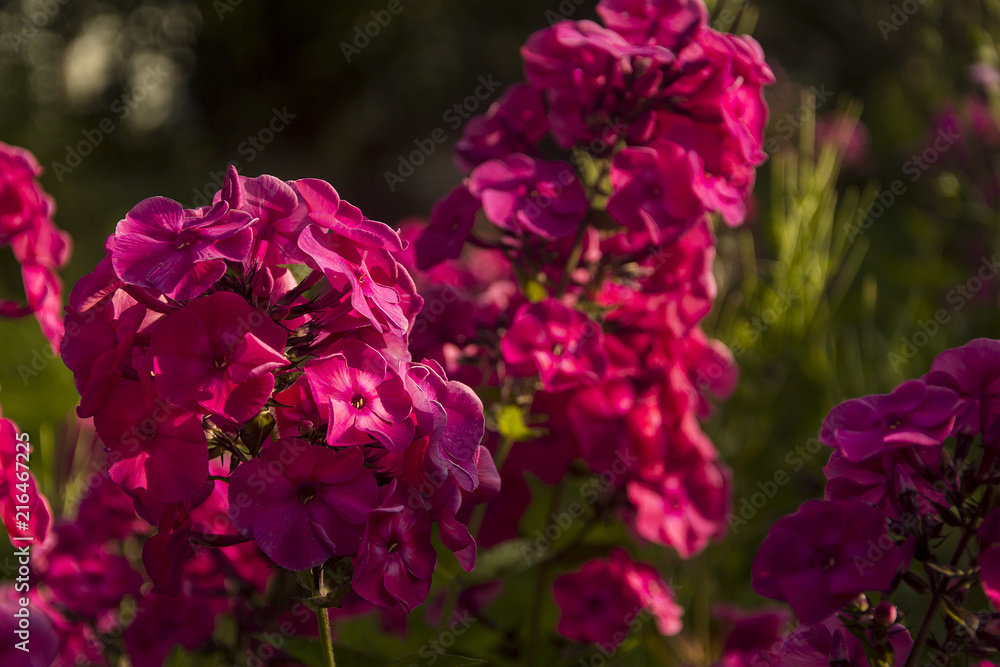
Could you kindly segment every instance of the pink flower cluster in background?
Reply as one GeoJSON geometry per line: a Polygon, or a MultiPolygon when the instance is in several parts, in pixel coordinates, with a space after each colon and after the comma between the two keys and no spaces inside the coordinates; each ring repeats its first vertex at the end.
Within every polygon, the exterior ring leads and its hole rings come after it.
{"type": "Polygon", "coordinates": [[[65,265],[71,252],[71,240],[68,234],[58,229],[53,222],[55,207],[54,200],[42,190],[37,178],[43,172],[32,154],[26,150],[0,142],[0,247],[9,245],[20,265],[26,299],[24,304],[14,301],[0,301],[0,317],[21,317],[33,314],[37,318],[43,334],[57,350],[63,334],[62,309],[62,284],[56,270],[65,265]]]}
{"type": "MultiPolygon", "coordinates": [[[[406,223],[401,233],[415,242],[403,259],[418,269],[417,285],[428,306],[416,320],[410,346],[415,355],[435,359],[451,376],[503,398],[491,408],[498,415],[513,404],[540,433],[491,436],[490,445],[503,461],[501,496],[488,506],[480,538],[486,546],[519,536],[519,520],[531,500],[526,473],[556,487],[570,476],[578,459],[605,483],[592,502],[595,521],[624,519],[637,539],[673,548],[686,559],[723,534],[730,501],[729,472],[699,424],[711,412],[707,396],[725,397],[734,390],[737,374],[732,354],[698,328],[715,299],[713,213],[735,226],[743,222],[756,168],[766,157],[761,147],[767,112],[761,89],[774,79],[755,41],[711,30],[703,3],[604,0],[597,6],[604,25],[589,21],[562,21],[531,36],[522,50],[526,81],[511,86],[485,115],[470,120],[456,148],[456,163],[468,177],[433,208],[428,224],[406,223]]],[[[628,587],[606,592],[608,602],[599,619],[583,621],[587,580],[604,581],[609,562],[597,559],[556,586],[556,599],[563,612],[558,631],[577,641],[619,644],[617,611],[640,605],[628,587]]],[[[673,621],[664,621],[661,631],[676,631],[673,621]]]]}

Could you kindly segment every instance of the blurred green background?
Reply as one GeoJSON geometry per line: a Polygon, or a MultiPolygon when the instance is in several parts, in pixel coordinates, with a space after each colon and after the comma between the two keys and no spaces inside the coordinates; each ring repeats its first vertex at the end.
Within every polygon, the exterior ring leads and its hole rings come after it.
{"type": "MultiPolygon", "coordinates": [[[[721,405],[707,429],[734,470],[735,531],[726,543],[684,566],[658,551],[661,566],[708,575],[679,591],[697,631],[716,600],[759,604],[748,584],[750,562],[769,525],[806,499],[821,495],[826,450],[809,446],[829,408],[850,396],[887,391],[904,378],[923,375],[936,353],[979,336],[1000,335],[996,284],[991,272],[975,291],[970,281],[998,247],[997,181],[1000,134],[996,129],[1000,3],[995,0],[838,0],[834,2],[720,0],[709,4],[716,28],[754,34],[779,80],[766,92],[773,111],[767,147],[772,159],[759,170],[754,216],[741,230],[718,229],[720,298],[705,330],[734,347],[743,375],[737,395],[721,405]],[[926,169],[913,163],[937,135],[937,119],[950,104],[963,131],[926,169]],[[859,115],[861,124],[850,147],[834,140],[859,115]],[[867,214],[882,192],[881,214],[864,224],[867,214]],[[760,508],[751,502],[758,491],[768,496],[760,508]],[[780,471],[789,479],[767,492],[780,471]],[[986,114],[973,125],[973,108],[986,114]],[[942,325],[928,325],[943,310],[942,325]]],[[[227,164],[236,161],[243,174],[325,178],[370,217],[392,224],[426,211],[461,178],[451,161],[455,111],[487,78],[507,85],[521,79],[519,48],[528,35],[559,18],[595,18],[593,0],[399,0],[400,13],[388,15],[389,0],[319,2],[26,0],[6,3],[0,11],[0,140],[32,149],[46,170],[41,183],[57,200],[56,223],[74,236],[75,252],[63,275],[68,287],[94,267],[116,222],[140,199],[159,194],[196,206],[217,189],[227,164]],[[391,190],[384,175],[440,128],[448,138],[406,181],[391,190]]],[[[42,441],[41,456],[76,398],[67,369],[47,361],[44,341],[31,319],[0,324],[0,399],[4,413],[42,441]]],[[[0,256],[0,296],[20,295],[18,269],[7,249],[0,256]]],[[[500,92],[473,103],[481,113],[500,92]]],[[[53,480],[35,464],[44,489],[53,480]]]]}

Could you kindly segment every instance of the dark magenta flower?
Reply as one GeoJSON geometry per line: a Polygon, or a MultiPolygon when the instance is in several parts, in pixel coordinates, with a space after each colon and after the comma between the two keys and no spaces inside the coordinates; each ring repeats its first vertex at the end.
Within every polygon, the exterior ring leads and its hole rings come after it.
{"type": "Polygon", "coordinates": [[[9,243],[15,237],[35,224],[38,219],[48,217],[51,206],[51,201],[42,190],[37,180],[42,170],[32,153],[22,148],[0,142],[0,244],[9,243]]]}
{"type": "Polygon", "coordinates": [[[197,494],[208,477],[208,446],[199,415],[169,404],[158,396],[151,377],[145,376],[138,382],[121,378],[114,383],[94,417],[95,429],[108,450],[107,463],[111,479],[130,494],[149,504],[164,504],[183,500],[197,494]]]}
{"type": "Polygon", "coordinates": [[[383,607],[400,606],[408,612],[423,603],[430,589],[432,575],[436,567],[437,559],[431,539],[431,522],[423,507],[414,509],[409,502],[415,492],[407,483],[395,479],[389,486],[381,489],[381,505],[370,514],[354,565],[353,589],[365,600],[383,607]]]}
{"type": "Polygon", "coordinates": [[[14,592],[14,582],[10,582],[0,590],[0,635],[4,638],[0,645],[0,664],[11,667],[50,667],[60,654],[60,642],[59,637],[48,614],[39,607],[32,598],[23,598],[23,592],[14,592]],[[26,608],[30,615],[29,648],[27,652],[17,647],[16,643],[21,640],[16,633],[21,629],[20,620],[15,614],[26,608]],[[21,599],[30,600],[30,606],[22,606],[21,599]]]}
{"type": "Polygon", "coordinates": [[[51,558],[44,576],[45,585],[51,590],[55,597],[73,613],[87,619],[97,619],[110,611],[116,611],[126,594],[138,598],[143,581],[140,574],[134,570],[128,560],[122,556],[108,552],[103,548],[90,545],[87,550],[70,552],[60,551],[51,558]]]}
{"type": "Polygon", "coordinates": [[[508,366],[508,372],[515,376],[526,377],[538,374],[546,391],[556,391],[597,381],[606,373],[607,359],[602,328],[585,314],[553,298],[541,302],[524,304],[518,310],[509,329],[501,340],[501,351],[508,366]]]}
{"type": "Polygon", "coordinates": [[[841,450],[847,459],[856,462],[888,451],[912,446],[923,447],[938,447],[950,434],[962,404],[958,395],[950,389],[929,385],[919,380],[911,380],[902,383],[889,394],[875,395],[849,400],[835,407],[824,421],[819,438],[824,444],[841,450]]]}
{"type": "Polygon", "coordinates": [[[526,84],[514,84],[508,88],[500,98],[490,106],[486,114],[470,119],[463,128],[463,135],[456,144],[455,151],[456,161],[463,172],[468,172],[488,160],[505,158],[515,153],[535,154],[537,145],[549,130],[542,90],[526,84]]]}
{"type": "Polygon", "coordinates": [[[457,187],[432,207],[428,223],[415,243],[416,262],[419,269],[425,271],[445,260],[458,258],[464,248],[482,204],[478,198],[469,193],[468,186],[463,185],[457,187]]]}
{"type": "Polygon", "coordinates": [[[257,414],[271,395],[275,380],[272,372],[288,363],[282,353],[288,332],[264,313],[248,304],[244,298],[231,292],[217,292],[203,298],[193,300],[160,320],[150,342],[157,389],[168,402],[194,410],[200,409],[240,424],[257,414]]]}
{"type": "Polygon", "coordinates": [[[109,390],[122,375],[122,365],[131,369],[133,345],[138,334],[150,320],[156,321],[144,306],[140,305],[123,291],[116,291],[93,308],[80,312],[69,309],[65,318],[71,335],[64,338],[61,350],[64,362],[73,373],[76,386],[81,396],[76,415],[84,418],[93,416],[99,408],[109,390]]]}
{"type": "Polygon", "coordinates": [[[427,454],[432,464],[450,473],[461,490],[472,492],[479,485],[477,453],[485,432],[485,421],[482,401],[469,387],[461,383],[448,380],[445,371],[435,362],[426,359],[423,364],[409,363],[404,378],[413,402],[413,409],[417,424],[416,437],[428,436],[427,454]]]}
{"type": "Polygon", "coordinates": [[[545,92],[552,135],[559,146],[566,148],[583,144],[605,152],[616,145],[634,116],[639,115],[663,82],[666,68],[675,61],[673,51],[658,45],[633,45],[617,33],[588,20],[580,21],[561,21],[532,35],[521,49],[526,78],[531,85],[545,92]]]}
{"type": "Polygon", "coordinates": [[[226,269],[226,260],[242,262],[250,251],[252,241],[251,218],[248,214],[230,210],[227,204],[221,202],[210,208],[186,210],[177,202],[163,197],[154,197],[141,201],[117,225],[111,256],[116,275],[126,283],[157,289],[173,299],[186,300],[200,295],[221,278],[226,269]]]}
{"type": "Polygon", "coordinates": [[[805,503],[793,514],[782,518],[774,525],[758,551],[753,567],[752,586],[759,594],[773,599],[787,601],[803,623],[819,623],[865,591],[886,591],[891,587],[901,561],[901,552],[896,542],[888,536],[886,515],[863,502],[854,500],[842,501],[811,500],[805,503]]]}
{"type": "Polygon", "coordinates": [[[703,0],[603,0],[598,4],[597,11],[606,26],[621,35],[632,44],[658,44],[675,51],[687,44],[698,30],[708,23],[708,13],[703,0]]]}
{"type": "MultiPolygon", "coordinates": [[[[820,622],[801,625],[786,637],[781,646],[764,653],[753,663],[754,667],[827,667],[834,665],[841,667],[870,667],[864,643],[847,628],[839,618],[832,616],[820,622]]],[[[913,641],[907,629],[898,623],[887,628],[889,642],[895,654],[894,667],[903,667],[913,646],[913,641]]]]}
{"type": "Polygon", "coordinates": [[[31,453],[19,438],[20,430],[11,420],[0,418],[0,517],[9,537],[31,537],[39,544],[43,543],[49,534],[52,522],[52,512],[48,500],[37,488],[34,476],[26,469],[18,466],[31,453]],[[27,528],[23,528],[25,512],[27,515],[27,528]]]}
{"type": "Polygon", "coordinates": [[[915,448],[911,453],[933,473],[928,476],[913,468],[913,461],[908,450],[895,450],[852,463],[840,450],[834,450],[823,471],[828,481],[825,490],[825,499],[830,500],[860,499],[870,504],[892,517],[898,518],[911,510],[900,503],[907,485],[912,485],[916,493],[914,501],[921,512],[927,514],[936,514],[938,510],[932,503],[946,503],[945,490],[941,485],[940,452],[933,448],[915,448]]]}
{"type": "Polygon", "coordinates": [[[614,549],[607,560],[593,560],[585,563],[579,571],[559,576],[553,584],[553,595],[560,610],[560,616],[556,629],[563,636],[582,643],[597,643],[612,651],[628,637],[632,623],[649,609],[661,634],[668,636],[680,633],[682,609],[674,602],[672,592],[653,567],[640,563],[635,563],[623,549],[614,549]]]}
{"type": "Polygon", "coordinates": [[[334,450],[296,438],[289,438],[268,445],[261,457],[241,464],[232,475],[229,487],[229,518],[242,535],[255,541],[266,555],[280,567],[297,571],[319,566],[331,557],[349,555],[357,550],[364,522],[378,503],[378,492],[375,478],[364,466],[364,460],[360,447],[334,450]]]}
{"type": "Polygon", "coordinates": [[[761,654],[779,650],[792,616],[787,610],[779,608],[745,611],[729,606],[721,606],[714,609],[713,615],[728,626],[727,632],[722,654],[713,667],[750,667],[757,664],[753,661],[761,654]]]}
{"type": "Polygon", "coordinates": [[[402,379],[379,352],[358,341],[346,340],[333,348],[330,355],[311,363],[306,368],[305,375],[321,417],[328,422],[326,440],[330,446],[364,444],[376,440],[392,452],[400,452],[412,442],[415,434],[415,424],[410,418],[412,403],[402,379]]]}
{"type": "Polygon", "coordinates": [[[135,667],[161,667],[177,645],[189,651],[193,651],[209,640],[215,630],[217,613],[196,593],[186,592],[177,596],[150,594],[143,596],[138,603],[135,619],[124,631],[124,644],[135,667]]]}
{"type": "Polygon", "coordinates": [[[273,176],[263,175],[252,179],[237,174],[235,167],[230,165],[223,189],[216,196],[216,203],[224,200],[232,211],[241,211],[253,218],[254,244],[253,251],[244,258],[244,266],[248,268],[255,263],[260,266],[276,266],[280,264],[299,263],[305,260],[297,245],[298,235],[308,222],[306,205],[295,189],[289,184],[273,176]]]}
{"type": "MultiPolygon", "coordinates": [[[[1000,341],[980,337],[961,347],[943,351],[932,363],[930,372],[921,379],[929,385],[944,387],[953,391],[961,398],[955,427],[957,431],[965,434],[982,432],[987,433],[1000,417],[1000,341]]],[[[985,443],[997,447],[991,439],[985,443]]]]}
{"type": "Polygon", "coordinates": [[[577,230],[584,217],[588,204],[587,197],[570,164],[563,162],[542,162],[522,154],[515,154],[503,159],[492,160],[477,167],[469,178],[469,192],[480,199],[487,218],[496,225],[517,235],[529,233],[551,240],[570,235],[577,230]]]}
{"type": "Polygon", "coordinates": [[[1000,607],[1000,509],[994,511],[985,518],[979,528],[977,534],[980,547],[978,558],[982,588],[995,607],[1000,607]]]}

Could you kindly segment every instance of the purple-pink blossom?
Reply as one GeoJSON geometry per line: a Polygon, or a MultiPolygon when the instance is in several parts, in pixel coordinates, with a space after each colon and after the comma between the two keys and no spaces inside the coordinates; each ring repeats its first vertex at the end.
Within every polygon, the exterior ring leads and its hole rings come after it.
{"type": "Polygon", "coordinates": [[[269,558],[281,567],[291,570],[304,570],[320,565],[333,556],[352,555],[358,547],[365,521],[379,502],[375,477],[365,468],[361,449],[356,447],[334,450],[292,437],[269,444],[261,457],[240,465],[232,475],[229,487],[229,518],[241,534],[255,541],[269,558]]]}
{"type": "Polygon", "coordinates": [[[896,542],[889,537],[885,515],[864,502],[855,500],[839,501],[811,500],[802,505],[795,513],[782,518],[773,526],[760,548],[753,565],[752,586],[759,594],[773,599],[787,601],[803,623],[818,623],[865,591],[887,591],[892,584],[901,561],[901,552],[896,542]]]}

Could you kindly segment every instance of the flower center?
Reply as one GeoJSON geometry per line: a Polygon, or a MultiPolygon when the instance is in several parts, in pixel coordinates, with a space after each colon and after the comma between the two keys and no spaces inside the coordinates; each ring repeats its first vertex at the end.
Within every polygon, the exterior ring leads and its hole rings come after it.
{"type": "Polygon", "coordinates": [[[359,394],[355,394],[352,398],[350,402],[353,407],[357,410],[362,410],[365,406],[365,399],[363,395],[359,394]]]}
{"type": "Polygon", "coordinates": [[[157,428],[156,421],[151,418],[146,418],[141,423],[138,429],[138,436],[143,440],[148,441],[153,439],[157,432],[157,428]]]}
{"type": "Polygon", "coordinates": [[[552,348],[552,353],[556,356],[560,356],[564,354],[566,350],[565,346],[560,343],[555,343],[552,348]]]}
{"type": "Polygon", "coordinates": [[[229,360],[226,355],[219,353],[214,356],[213,360],[213,364],[216,369],[221,370],[226,368],[229,364],[229,360]]]}
{"type": "Polygon", "coordinates": [[[394,539],[386,545],[386,551],[387,555],[391,554],[396,551],[400,547],[398,539],[394,539]]]}
{"type": "Polygon", "coordinates": [[[310,484],[305,484],[298,489],[298,498],[301,504],[307,504],[316,498],[316,490],[314,485],[310,484]]]}

